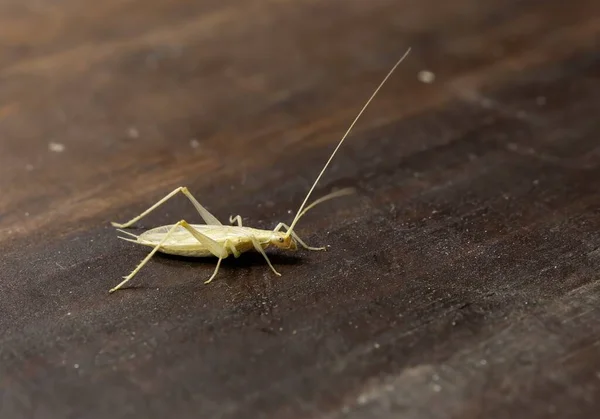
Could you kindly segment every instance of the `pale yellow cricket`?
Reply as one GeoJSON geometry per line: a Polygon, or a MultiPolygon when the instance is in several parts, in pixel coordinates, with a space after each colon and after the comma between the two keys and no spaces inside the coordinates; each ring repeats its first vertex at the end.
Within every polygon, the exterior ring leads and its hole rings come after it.
{"type": "Polygon", "coordinates": [[[139,270],[149,261],[156,252],[191,257],[217,257],[218,259],[214,272],[205,283],[211,282],[218,273],[222,260],[232,254],[236,259],[243,253],[253,249],[261,253],[268,265],[277,276],[281,275],[272,265],[265,251],[270,245],[285,250],[297,250],[298,244],[309,250],[325,250],[325,247],[312,247],[303,242],[294,231],[296,224],[306,212],[324,201],[352,193],[354,189],[348,188],[333,192],[306,206],[308,199],[335,155],[365,110],[394,71],[410,52],[410,47],[406,52],[395,64],[369,98],[347,130],[332,153],[307,194],[291,224],[279,223],[272,231],[242,226],[241,216],[230,217],[230,224],[237,223],[237,225],[223,225],[220,221],[198,202],[186,187],[178,187],[145,211],[124,224],[112,223],[120,231],[134,238],[118,238],[154,248],[123,281],[109,291],[111,293],[119,289],[136,275],[139,270]],[[119,229],[128,227],[141,219],[180,192],[190,200],[206,224],[190,224],[183,219],[173,225],[162,226],[146,231],[139,236],[119,229]],[[285,232],[281,231],[285,227],[285,232]]]}

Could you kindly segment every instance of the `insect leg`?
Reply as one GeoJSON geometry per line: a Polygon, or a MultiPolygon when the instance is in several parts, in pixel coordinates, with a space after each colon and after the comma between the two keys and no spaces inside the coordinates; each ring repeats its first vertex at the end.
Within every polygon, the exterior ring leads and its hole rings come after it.
{"type": "Polygon", "coordinates": [[[211,282],[217,274],[219,270],[223,258],[219,258],[215,269],[213,273],[209,279],[204,282],[204,284],[207,284],[211,282]]]}
{"type": "Polygon", "coordinates": [[[254,236],[250,236],[250,238],[254,246],[255,250],[262,254],[262,255],[265,259],[270,267],[276,275],[281,276],[281,274],[274,268],[269,259],[263,248],[259,242],[254,236]]]}
{"type": "MultiPolygon", "coordinates": [[[[228,240],[224,242],[224,247],[229,249],[236,259],[237,258],[241,255],[241,254],[229,240],[228,240]]],[[[217,274],[220,267],[221,262],[224,258],[219,258],[219,259],[216,266],[214,271],[210,278],[203,283],[207,284],[210,283],[215,277],[217,274]]]]}
{"type": "Polygon", "coordinates": [[[109,290],[110,294],[120,288],[126,283],[133,278],[133,277],[152,257],[160,248],[170,237],[177,228],[181,225],[182,221],[180,221],[171,227],[171,228],[164,237],[152,250],[132,272],[128,275],[124,277],[124,280],[115,287],[109,290]]]}
{"type": "Polygon", "coordinates": [[[201,233],[190,225],[185,221],[181,221],[182,227],[186,229],[214,255],[219,258],[217,264],[213,273],[209,279],[204,283],[206,284],[210,283],[218,273],[222,260],[229,255],[227,249],[229,249],[235,257],[239,257],[240,253],[228,240],[222,245],[201,233]]]}
{"type": "MultiPolygon", "coordinates": [[[[326,247],[312,247],[308,245],[302,240],[300,238],[296,233],[292,231],[291,233],[290,233],[295,240],[302,246],[308,250],[315,251],[326,250],[326,247]]],[[[289,226],[284,223],[280,223],[275,227],[274,232],[276,232],[282,229],[283,228],[285,228],[289,230],[289,226]]]]}
{"type": "Polygon", "coordinates": [[[228,240],[225,243],[225,247],[228,248],[235,258],[238,258],[241,254],[241,252],[239,252],[233,243],[228,240]]]}
{"type": "Polygon", "coordinates": [[[241,227],[242,227],[242,219],[240,215],[238,215],[234,217],[232,216],[230,216],[229,220],[230,224],[233,224],[235,222],[237,222],[238,226],[241,227]]]}
{"type": "Polygon", "coordinates": [[[184,220],[179,222],[181,226],[187,230],[191,234],[215,256],[221,258],[226,258],[228,255],[226,248],[221,244],[207,236],[201,233],[184,220]]]}
{"type": "Polygon", "coordinates": [[[222,225],[222,223],[213,215],[196,200],[186,187],[178,187],[170,193],[139,215],[125,223],[121,224],[113,222],[111,224],[115,227],[122,228],[126,228],[132,225],[150,213],[164,203],[180,192],[184,194],[192,203],[200,215],[207,225],[222,225]]]}

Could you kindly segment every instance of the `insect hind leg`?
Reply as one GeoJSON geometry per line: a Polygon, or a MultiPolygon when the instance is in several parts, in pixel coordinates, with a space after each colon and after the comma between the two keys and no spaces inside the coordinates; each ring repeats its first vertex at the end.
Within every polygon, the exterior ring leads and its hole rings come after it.
{"type": "Polygon", "coordinates": [[[189,231],[193,236],[215,256],[219,257],[219,261],[211,280],[216,274],[220,265],[221,260],[228,256],[227,250],[221,245],[207,236],[201,233],[184,220],[181,220],[172,226],[161,240],[133,271],[125,277],[123,281],[109,291],[111,293],[119,289],[126,283],[134,277],[137,272],[141,269],[168,240],[177,229],[177,228],[182,227],[189,231]]]}
{"type": "Polygon", "coordinates": [[[164,237],[152,250],[137,266],[130,274],[124,277],[124,280],[115,287],[109,290],[110,294],[119,289],[134,277],[137,273],[154,255],[167,241],[178,227],[182,225],[182,220],[171,227],[167,233],[164,237]]]}
{"type": "Polygon", "coordinates": [[[217,264],[213,273],[209,279],[204,283],[206,284],[210,283],[216,276],[219,270],[222,260],[229,255],[227,248],[237,258],[240,254],[234,246],[228,240],[222,245],[200,232],[186,222],[182,220],[182,227],[186,229],[214,255],[219,258],[217,264]]]}
{"type": "Polygon", "coordinates": [[[207,225],[223,225],[220,221],[198,202],[196,198],[190,193],[187,187],[178,187],[139,215],[122,224],[111,222],[114,227],[123,228],[129,227],[147,215],[179,193],[183,193],[195,207],[199,214],[207,225]]]}

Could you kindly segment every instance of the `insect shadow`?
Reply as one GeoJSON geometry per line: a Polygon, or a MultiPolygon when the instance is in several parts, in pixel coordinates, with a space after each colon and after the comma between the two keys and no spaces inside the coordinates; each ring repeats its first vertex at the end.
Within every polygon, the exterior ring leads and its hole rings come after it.
{"type": "MultiPolygon", "coordinates": [[[[155,256],[155,261],[162,264],[172,266],[180,266],[183,268],[191,266],[197,267],[206,266],[210,266],[214,268],[214,261],[209,258],[191,258],[179,255],[163,254],[161,253],[155,256]],[[170,264],[172,261],[177,263],[170,264]]],[[[232,259],[233,258],[224,259],[221,266],[224,268],[251,268],[257,266],[264,266],[264,260],[261,254],[255,253],[248,253],[244,258],[232,259]]],[[[295,255],[273,253],[268,256],[272,261],[278,264],[292,266],[305,264],[305,260],[299,256],[295,255]]]]}
{"type": "MultiPolygon", "coordinates": [[[[178,255],[162,254],[158,254],[155,258],[155,263],[177,270],[192,272],[192,276],[197,275],[199,280],[203,280],[205,273],[204,267],[214,267],[214,261],[209,258],[190,258],[178,255]]],[[[221,267],[225,270],[230,270],[233,274],[237,270],[244,269],[251,270],[257,266],[264,266],[264,260],[260,254],[250,253],[243,258],[223,260],[221,267]]],[[[293,266],[302,265],[306,263],[305,259],[295,255],[273,253],[269,256],[273,262],[280,265],[293,266]]],[[[186,287],[188,282],[195,283],[194,277],[191,281],[177,283],[167,281],[161,285],[161,288],[182,287],[186,287]]],[[[147,285],[130,285],[122,289],[135,290],[145,290],[157,288],[155,286],[147,285]]],[[[230,277],[234,282],[236,277],[230,277]]],[[[160,275],[163,276],[173,276],[171,275],[160,275]]]]}

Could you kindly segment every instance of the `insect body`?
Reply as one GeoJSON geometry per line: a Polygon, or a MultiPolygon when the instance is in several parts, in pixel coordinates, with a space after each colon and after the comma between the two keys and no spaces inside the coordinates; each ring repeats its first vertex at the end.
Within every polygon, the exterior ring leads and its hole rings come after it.
{"type": "MultiPolygon", "coordinates": [[[[252,249],[252,242],[247,239],[252,236],[258,241],[263,249],[271,245],[286,249],[297,250],[296,242],[289,237],[286,238],[284,233],[280,232],[275,233],[269,230],[262,230],[249,227],[227,226],[215,226],[199,224],[188,226],[192,229],[216,242],[230,254],[242,253],[252,249]]],[[[188,230],[183,222],[173,232],[167,241],[163,243],[160,250],[162,253],[185,256],[198,257],[208,257],[213,255],[208,247],[199,246],[199,241],[188,230]]],[[[156,228],[147,231],[136,237],[136,243],[153,247],[159,243],[173,226],[169,225],[156,228]]]]}
{"type": "Polygon", "coordinates": [[[217,257],[218,261],[212,276],[204,283],[209,283],[217,274],[222,260],[231,255],[237,258],[246,251],[254,250],[262,254],[269,266],[276,275],[280,275],[271,263],[265,251],[270,246],[286,250],[296,250],[299,245],[309,250],[325,250],[325,247],[312,247],[303,242],[294,231],[296,224],[304,214],[315,206],[327,200],[354,192],[350,188],[339,190],[325,196],[306,206],[308,199],[336,153],[364,111],[393,72],[409,53],[410,48],[388,73],[358,114],[332,153],[307,194],[290,226],[280,222],[273,230],[265,230],[242,226],[241,216],[230,217],[230,224],[237,223],[237,225],[223,225],[220,221],[198,202],[185,186],[177,188],[138,216],[123,224],[111,223],[123,233],[129,236],[120,238],[141,245],[152,247],[151,251],[141,263],[115,287],[109,291],[114,292],[130,280],[152,257],[157,252],[176,255],[195,257],[217,257]],[[206,224],[189,224],[184,219],[174,224],[151,229],[139,235],[133,234],[123,230],[147,215],[180,192],[189,199],[206,224]]]}

